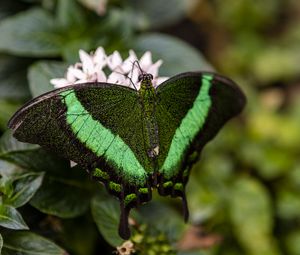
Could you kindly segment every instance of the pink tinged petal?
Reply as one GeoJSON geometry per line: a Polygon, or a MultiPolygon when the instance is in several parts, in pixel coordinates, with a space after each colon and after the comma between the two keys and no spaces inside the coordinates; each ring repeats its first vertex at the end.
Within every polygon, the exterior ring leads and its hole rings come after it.
{"type": "Polygon", "coordinates": [[[82,68],[84,73],[89,74],[95,73],[94,72],[94,66],[93,57],[89,55],[89,54],[82,50],[79,50],[79,56],[82,63],[82,68]]]}
{"type": "Polygon", "coordinates": [[[120,67],[122,63],[122,59],[120,53],[118,51],[114,51],[113,54],[107,57],[107,63],[109,68],[113,71],[114,71],[116,67],[120,67]]]}
{"type": "Polygon", "coordinates": [[[74,84],[79,84],[91,82],[89,80],[85,79],[81,79],[77,80],[74,84]]]}
{"type": "Polygon", "coordinates": [[[162,64],[162,60],[158,60],[157,62],[149,66],[148,69],[145,70],[145,72],[150,73],[154,76],[152,77],[157,77],[158,75],[158,71],[160,67],[162,64]]]}
{"type": "Polygon", "coordinates": [[[75,78],[76,79],[85,79],[87,75],[83,71],[78,68],[76,68],[72,66],[70,66],[68,72],[69,73],[70,71],[70,74],[67,74],[71,76],[72,74],[75,78]]]}
{"type": "Polygon", "coordinates": [[[128,74],[129,79],[130,78],[134,84],[137,84],[138,82],[138,77],[140,73],[139,69],[135,68],[128,74]]]}
{"type": "Polygon", "coordinates": [[[122,65],[122,70],[123,68],[124,73],[128,73],[133,69],[133,65],[134,63],[137,59],[137,57],[134,51],[132,50],[130,50],[129,53],[129,57],[126,59],[124,61],[122,65]]]}
{"type": "Polygon", "coordinates": [[[148,69],[149,66],[152,65],[152,55],[150,51],[146,51],[148,52],[145,52],[143,56],[141,58],[139,62],[140,65],[143,71],[147,69],[148,69]]]}
{"type": "Polygon", "coordinates": [[[59,88],[64,87],[68,85],[70,85],[70,81],[69,83],[68,80],[64,78],[54,78],[56,79],[51,79],[50,82],[53,86],[54,84],[54,88],[59,88]]]}
{"type": "Polygon", "coordinates": [[[165,81],[169,79],[169,77],[159,77],[155,79],[154,78],[153,83],[154,87],[156,87],[163,83],[165,81]]]}
{"type": "Polygon", "coordinates": [[[107,63],[107,57],[103,48],[104,47],[98,47],[93,57],[93,60],[96,65],[96,68],[103,69],[103,67],[105,67],[107,63]]]}
{"type": "Polygon", "coordinates": [[[96,6],[96,11],[99,16],[103,16],[106,12],[106,10],[107,0],[102,0],[99,2],[100,1],[96,1],[98,4],[98,6],[96,6]]]}
{"type": "Polygon", "coordinates": [[[125,83],[125,78],[127,78],[123,75],[116,72],[112,72],[109,76],[107,80],[108,84],[109,83],[124,85],[125,83]]]}
{"type": "Polygon", "coordinates": [[[75,67],[71,66],[70,67],[69,66],[66,74],[66,78],[70,83],[74,83],[76,81],[76,77],[74,75],[72,71],[72,67],[73,68],[75,67]]]}
{"type": "Polygon", "coordinates": [[[97,82],[107,82],[107,78],[104,72],[100,69],[98,69],[96,73],[97,77],[97,82]]]}

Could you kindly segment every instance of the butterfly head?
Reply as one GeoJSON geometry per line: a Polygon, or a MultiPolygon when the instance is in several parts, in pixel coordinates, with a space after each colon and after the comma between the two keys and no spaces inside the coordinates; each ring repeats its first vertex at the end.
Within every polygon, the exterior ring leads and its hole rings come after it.
{"type": "Polygon", "coordinates": [[[138,82],[146,81],[147,82],[151,82],[153,79],[153,75],[150,73],[141,73],[138,77],[138,82]]]}

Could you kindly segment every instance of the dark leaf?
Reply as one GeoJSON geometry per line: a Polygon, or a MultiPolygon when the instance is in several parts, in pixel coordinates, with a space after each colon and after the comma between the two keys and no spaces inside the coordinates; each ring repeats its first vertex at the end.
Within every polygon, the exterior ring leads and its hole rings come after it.
{"type": "Polygon", "coordinates": [[[1,100],[0,98],[0,129],[5,130],[7,129],[7,123],[10,118],[17,109],[20,108],[21,104],[18,102],[16,102],[8,100],[1,100]]]}
{"type": "Polygon", "coordinates": [[[169,240],[177,241],[179,239],[187,225],[184,222],[183,217],[175,209],[165,203],[153,201],[150,203],[145,205],[140,208],[140,212],[143,217],[143,221],[147,223],[150,229],[157,232],[164,233],[168,236],[169,240]]]}
{"type": "Polygon", "coordinates": [[[59,55],[60,49],[60,36],[54,33],[56,29],[53,17],[43,9],[31,9],[12,16],[11,16],[1,21],[0,26],[0,32],[1,36],[0,45],[0,50],[6,52],[22,56],[55,56],[59,55]]]}
{"type": "Polygon", "coordinates": [[[11,152],[22,151],[30,150],[39,148],[39,146],[27,143],[20,142],[12,136],[12,132],[10,131],[6,131],[2,136],[0,139],[0,157],[3,155],[11,153],[11,152]]]}
{"type": "Polygon", "coordinates": [[[64,77],[64,74],[67,70],[67,65],[63,63],[54,61],[42,61],[36,63],[30,67],[28,76],[30,88],[31,93],[33,97],[35,97],[52,90],[54,90],[54,86],[50,83],[50,80],[54,78],[60,78],[64,77]]]}
{"type": "Polygon", "coordinates": [[[184,0],[169,0],[167,5],[165,2],[158,0],[146,1],[148,0],[130,0],[128,4],[134,11],[134,17],[136,21],[134,25],[141,29],[145,29],[162,27],[167,26],[173,24],[183,18],[185,14],[186,6],[184,0]]]}
{"type": "Polygon", "coordinates": [[[80,27],[85,26],[85,20],[84,16],[83,11],[80,6],[76,1],[72,0],[58,0],[57,11],[57,19],[59,23],[62,27],[66,27],[70,28],[71,27],[76,27],[77,30],[79,26],[80,27]]]}
{"type": "Polygon", "coordinates": [[[28,87],[27,76],[26,78],[27,72],[27,66],[33,61],[26,59],[18,58],[6,55],[0,55],[0,99],[5,100],[3,99],[10,100],[22,100],[30,98],[30,93],[28,87]]]}
{"type": "Polygon", "coordinates": [[[101,234],[102,234],[105,240],[111,245],[115,247],[118,246],[125,241],[119,237],[118,231],[120,212],[119,203],[111,197],[103,196],[95,196],[92,201],[91,208],[93,217],[101,234]]]}
{"type": "Polygon", "coordinates": [[[4,243],[3,248],[2,255],[38,255],[67,255],[68,253],[51,241],[43,237],[28,231],[17,231],[3,235],[4,243]]]}
{"type": "Polygon", "coordinates": [[[250,254],[259,254],[274,255],[279,254],[278,248],[274,243],[272,236],[272,230],[273,226],[271,205],[270,201],[270,197],[266,190],[257,180],[249,178],[238,178],[232,186],[232,191],[229,202],[230,210],[230,215],[234,228],[234,230],[238,239],[249,255],[250,254]]]}
{"type": "Polygon", "coordinates": [[[68,177],[58,176],[47,174],[44,179],[42,187],[36,192],[35,196],[31,199],[30,204],[39,210],[45,213],[57,216],[63,218],[72,218],[81,215],[86,212],[89,207],[91,192],[89,188],[89,184],[87,181],[87,174],[81,169],[70,169],[67,168],[63,170],[70,175],[68,177]],[[81,171],[84,175],[80,178],[74,178],[74,173],[71,173],[77,170],[77,171],[81,171]]]}
{"type": "Polygon", "coordinates": [[[42,149],[37,145],[25,143],[20,142],[13,137],[11,131],[7,131],[0,139],[0,159],[13,163],[22,168],[40,172],[45,171],[61,173],[65,172],[61,170],[65,169],[68,165],[68,162],[59,158],[52,154],[42,149]]]}

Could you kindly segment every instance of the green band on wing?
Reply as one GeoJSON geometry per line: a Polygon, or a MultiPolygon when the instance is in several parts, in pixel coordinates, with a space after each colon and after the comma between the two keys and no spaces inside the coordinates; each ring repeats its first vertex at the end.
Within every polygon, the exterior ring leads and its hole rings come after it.
{"type": "Polygon", "coordinates": [[[139,190],[139,193],[145,194],[148,194],[149,192],[148,188],[139,188],[138,192],[139,190]]]}
{"type": "Polygon", "coordinates": [[[132,193],[128,195],[127,195],[124,200],[125,205],[127,205],[133,201],[137,199],[137,195],[133,193],[132,193]]]}
{"type": "Polygon", "coordinates": [[[165,188],[172,187],[173,186],[173,182],[172,181],[168,181],[164,183],[163,184],[164,189],[165,188]]]}
{"type": "Polygon", "coordinates": [[[111,181],[109,183],[109,189],[116,192],[120,193],[122,190],[122,186],[121,185],[111,181]]]}
{"type": "Polygon", "coordinates": [[[80,142],[99,157],[104,157],[114,168],[118,174],[128,181],[137,185],[144,185],[147,179],[146,172],[137,159],[132,151],[128,146],[118,135],[114,135],[110,130],[106,128],[98,121],[94,120],[87,110],[85,109],[77,98],[74,90],[70,90],[60,93],[62,99],[67,108],[66,117],[66,121],[71,127],[73,133],[80,142]]]}
{"type": "Polygon", "coordinates": [[[105,172],[98,168],[95,168],[92,174],[94,177],[99,177],[105,180],[109,180],[109,178],[110,178],[108,173],[105,172]]]}
{"type": "Polygon", "coordinates": [[[170,148],[168,154],[160,171],[164,173],[167,179],[173,176],[178,173],[180,164],[182,159],[179,155],[184,155],[184,152],[189,145],[203,126],[211,106],[211,100],[209,94],[209,90],[211,86],[212,75],[204,75],[201,82],[202,84],[200,91],[194,102],[193,106],[188,112],[177,129],[173,137],[170,148]]]}

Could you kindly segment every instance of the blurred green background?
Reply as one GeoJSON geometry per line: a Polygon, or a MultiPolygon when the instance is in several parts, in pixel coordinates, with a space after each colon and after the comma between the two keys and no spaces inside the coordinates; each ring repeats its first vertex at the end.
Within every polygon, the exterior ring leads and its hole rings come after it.
{"type": "Polygon", "coordinates": [[[187,196],[191,213],[189,224],[184,224],[181,215],[180,201],[155,196],[152,202],[132,212],[133,234],[131,241],[137,254],[224,255],[244,254],[249,255],[300,255],[300,41],[300,2],[296,0],[150,0],[14,0],[0,0],[0,131],[0,248],[3,254],[73,254],[77,255],[110,254],[119,246],[119,254],[130,254],[130,247],[124,244],[121,251],[122,240],[116,235],[119,216],[118,202],[106,195],[106,191],[99,185],[90,181],[87,174],[78,167],[70,169],[69,163],[33,145],[22,144],[13,139],[6,126],[7,121],[18,108],[29,99],[51,89],[49,79],[63,76],[68,65],[78,62],[78,49],[92,51],[102,45],[108,54],[118,49],[126,59],[129,49],[135,50],[140,57],[147,49],[152,52],[154,61],[161,58],[164,62],[160,70],[161,76],[171,76],[181,72],[195,70],[214,70],[235,80],[247,94],[248,104],[243,114],[226,125],[217,137],[204,149],[201,161],[194,166],[187,188],[187,196]]]}

